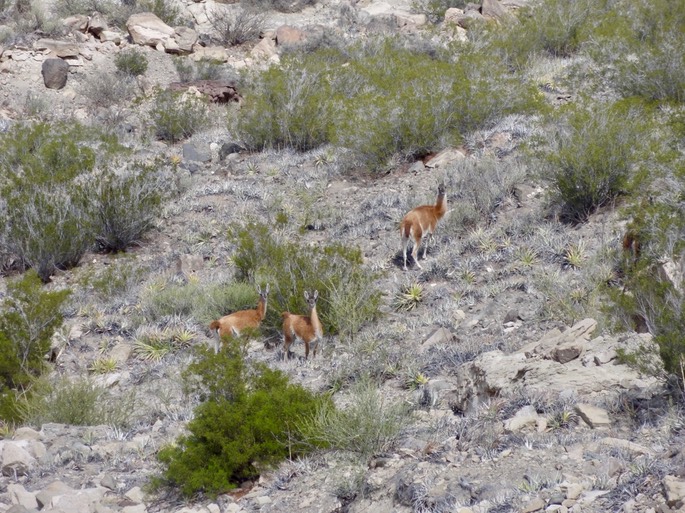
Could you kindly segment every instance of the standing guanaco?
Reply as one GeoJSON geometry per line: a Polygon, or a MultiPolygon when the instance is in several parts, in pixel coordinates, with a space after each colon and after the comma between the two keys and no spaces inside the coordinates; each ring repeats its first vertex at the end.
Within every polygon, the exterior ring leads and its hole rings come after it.
{"type": "Polygon", "coordinates": [[[218,353],[221,345],[222,336],[239,336],[242,331],[246,329],[257,329],[266,315],[267,305],[267,299],[269,291],[269,285],[267,284],[265,289],[262,291],[260,286],[256,286],[259,297],[257,308],[239,311],[233,313],[222,317],[214,321],[210,325],[210,329],[218,335],[215,341],[215,353],[218,353]]]}
{"type": "MultiPolygon", "coordinates": [[[[414,208],[405,215],[401,223],[400,227],[404,265],[404,270],[407,271],[407,249],[410,237],[413,238],[412,256],[418,268],[422,268],[418,260],[418,252],[420,244],[424,237],[432,238],[434,231],[439,220],[443,217],[447,210],[447,203],[444,184],[438,185],[438,195],[435,205],[424,205],[414,208]]],[[[425,260],[428,246],[428,238],[424,245],[423,259],[425,260]]]]}
{"type": "Polygon", "coordinates": [[[297,315],[286,312],[282,312],[283,323],[284,345],[284,356],[289,359],[289,348],[294,340],[302,340],[305,345],[305,361],[308,357],[310,348],[310,344],[314,343],[313,356],[315,358],[319,343],[323,337],[323,329],[316,310],[316,302],[318,298],[318,291],[315,290],[311,296],[305,290],[304,295],[310,310],[310,316],[297,315]]]}

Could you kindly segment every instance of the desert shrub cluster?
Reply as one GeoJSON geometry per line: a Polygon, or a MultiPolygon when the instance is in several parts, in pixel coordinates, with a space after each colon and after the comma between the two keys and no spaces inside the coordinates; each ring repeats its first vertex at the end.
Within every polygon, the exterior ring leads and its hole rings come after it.
{"type": "Polygon", "coordinates": [[[187,369],[186,380],[191,392],[200,396],[204,400],[195,410],[193,419],[188,424],[188,434],[178,439],[175,445],[164,448],[159,452],[159,459],[165,466],[164,472],[156,481],[155,486],[177,486],[185,496],[192,496],[202,492],[213,496],[236,487],[243,481],[257,477],[261,469],[275,464],[286,458],[305,453],[309,449],[303,442],[300,419],[313,414],[320,405],[329,403],[327,396],[318,396],[299,385],[291,383],[286,375],[265,365],[245,359],[241,339],[232,339],[218,355],[205,352],[187,369]]]}
{"type": "Polygon", "coordinates": [[[539,98],[532,86],[511,74],[499,60],[484,56],[466,46],[448,51],[440,47],[421,45],[411,46],[393,38],[342,48],[327,48],[304,54],[290,54],[281,65],[255,77],[238,119],[237,130],[248,147],[256,149],[289,147],[305,151],[329,143],[352,150],[369,168],[380,168],[393,156],[416,158],[461,141],[464,133],[485,126],[512,112],[532,112],[540,107],[539,98]]]}
{"type": "Polygon", "coordinates": [[[34,268],[44,282],[57,270],[70,268],[78,264],[85,252],[96,247],[109,251],[118,251],[137,241],[150,228],[160,209],[165,192],[160,186],[160,172],[138,162],[123,164],[116,170],[113,163],[116,156],[125,154],[125,150],[114,137],[95,134],[78,125],[38,123],[31,125],[18,125],[0,136],[0,213],[0,239],[20,269],[34,268]]]}

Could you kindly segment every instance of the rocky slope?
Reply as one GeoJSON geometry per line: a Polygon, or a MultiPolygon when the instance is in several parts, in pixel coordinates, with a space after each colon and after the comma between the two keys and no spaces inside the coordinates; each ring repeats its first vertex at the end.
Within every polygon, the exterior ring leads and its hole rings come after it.
{"type": "MultiPolygon", "coordinates": [[[[618,362],[617,349],[650,345],[648,334],[611,335],[593,319],[561,315],[558,305],[586,271],[603,266],[602,253],[619,247],[622,226],[617,213],[606,209],[583,225],[571,228],[546,215],[544,188],[517,163],[520,142],[539,129],[534,120],[506,119],[490,131],[472,134],[466,147],[448,150],[426,161],[396,167],[383,176],[346,175],[326,152],[222,153],[234,141],[219,120],[238,105],[215,106],[217,123],[178,146],[139,141],[146,121],[133,106],[123,113],[131,129],[124,136],[142,155],[175,159],[182,196],[169,207],[148,240],[125,256],[144,266],[148,275],[137,280],[124,298],[79,297],[55,343],[60,353],[53,372],[66,378],[84,376],[102,354],[117,362],[117,370],[93,376],[123,403],[136,393],[136,422],[128,432],[105,426],[80,427],[52,424],[15,429],[0,442],[0,512],[38,511],[72,513],[219,512],[524,512],[685,511],[683,415],[662,383],[618,362]],[[160,446],[177,438],[192,415],[193,400],[184,396],[180,376],[191,355],[183,350],[154,362],[137,357],[128,317],[155,280],[192,279],[205,284],[232,274],[226,227],[231,220],[253,218],[271,223],[279,208],[308,223],[303,238],[311,244],[334,240],[361,247],[366,264],[379,272],[378,286],[384,291],[384,317],[351,342],[328,336],[317,359],[284,361],[278,344],[251,343],[249,356],[286,371],[295,380],[317,391],[326,388],[329,379],[366,368],[393,367],[382,387],[382,396],[416,406],[397,443],[366,462],[333,451],[285,463],[234,493],[185,505],[175,497],[145,495],[142,488],[159,468],[155,456],[160,446]],[[447,183],[449,202],[466,202],[481,170],[484,180],[512,181],[486,225],[464,231],[454,213],[441,221],[424,270],[402,271],[397,226],[406,210],[433,201],[437,183],[447,183]],[[414,310],[397,313],[392,302],[406,285],[420,281],[425,295],[414,310]],[[580,248],[578,265],[568,265],[568,248],[580,248]],[[537,258],[521,257],[532,247],[537,258]],[[424,379],[407,387],[420,374],[424,379]]],[[[208,55],[221,60],[228,76],[240,69],[277,62],[284,46],[328,31],[350,38],[388,31],[407,34],[422,30],[427,21],[404,2],[318,3],[295,14],[271,13],[270,28],[259,43],[237,47],[200,46],[193,40],[209,30],[208,13],[217,6],[210,0],[182,5],[194,29],[166,31],[164,37],[142,31],[133,43],[127,34],[83,18],[72,19],[73,33],[62,42],[39,40],[0,48],[0,75],[3,127],[25,117],[31,105],[41,117],[103,121],[107,112],[92,112],[81,91],[90,76],[113,69],[115,55],[133,44],[144,50],[150,66],[138,85],[143,92],[178,80],[173,57],[186,52],[192,60],[208,55]],[[69,63],[65,88],[44,87],[43,64],[54,57],[69,63]]],[[[90,254],[79,268],[57,275],[51,287],[79,286],[79,278],[121,262],[116,255],[90,254]]],[[[484,0],[481,6],[447,16],[459,22],[462,16],[501,18],[519,4],[484,0]]],[[[205,326],[189,326],[197,343],[211,343],[205,326]]],[[[342,390],[335,399],[344,405],[349,392],[342,390]]]]}

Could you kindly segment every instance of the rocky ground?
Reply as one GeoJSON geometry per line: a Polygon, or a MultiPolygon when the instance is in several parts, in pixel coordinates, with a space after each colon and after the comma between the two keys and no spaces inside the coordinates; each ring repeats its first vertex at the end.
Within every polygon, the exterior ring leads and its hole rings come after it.
{"type": "MultiPolygon", "coordinates": [[[[83,293],[77,298],[55,343],[61,349],[53,372],[66,377],[85,376],[103,354],[118,363],[114,371],[93,376],[124,403],[136,392],[136,423],[127,432],[108,426],[41,425],[11,429],[0,443],[0,511],[105,512],[413,512],[685,512],[685,462],[682,407],[661,381],[620,364],[616,350],[651,344],[649,334],[609,334],[598,304],[595,318],[573,309],[571,297],[590,273],[610,272],[624,228],[616,211],[608,208],[576,228],[559,222],[549,210],[543,185],[519,162],[519,144],[540,129],[535,120],[510,118],[491,130],[470,135],[468,144],[442,153],[425,162],[399,165],[380,176],[343,174],[334,152],[319,150],[308,153],[279,152],[219,154],[223,144],[234,142],[222,121],[237,104],[213,106],[215,123],[183,144],[169,145],[144,139],[145,119],[136,108],[123,113],[131,129],[124,137],[143,155],[176,159],[180,198],[168,206],[150,238],[124,255],[89,254],[79,268],[56,275],[51,286],[79,287],[81,277],[132,262],[144,270],[122,298],[103,298],[83,293]],[[368,368],[394,368],[382,385],[383,397],[415,406],[399,441],[367,462],[332,451],[285,463],[234,493],[192,503],[143,492],[149,477],[159,470],[155,456],[160,446],[177,438],[192,415],[193,400],[184,396],[180,374],[191,358],[187,349],[154,362],[136,354],[130,317],[145,294],[181,276],[207,283],[232,276],[231,241],[225,236],[230,221],[252,218],[269,223],[283,210],[307,228],[302,236],[307,243],[338,241],[361,247],[366,265],[379,272],[378,286],[384,291],[383,318],[350,341],[328,336],[317,359],[284,361],[279,345],[253,341],[248,355],[287,372],[293,379],[315,390],[325,390],[332,378],[368,368]],[[450,211],[440,225],[423,270],[402,271],[397,227],[404,213],[416,205],[433,202],[439,182],[447,183],[450,211]],[[499,187],[488,222],[464,230],[459,213],[484,189],[499,187]],[[404,288],[418,281],[425,295],[414,310],[399,313],[393,306],[404,288]],[[407,386],[419,374],[426,380],[407,386]]],[[[93,113],[80,91],[91,75],[114,68],[113,57],[129,44],[126,33],[101,38],[78,30],[67,41],[72,47],[66,87],[45,89],[40,67],[57,52],[48,42],[0,46],[0,112],[6,125],[32,115],[49,119],[70,118],[98,123],[104,113],[93,113]]],[[[242,68],[278,61],[277,29],[287,24],[306,37],[322,29],[341,32],[341,12],[355,12],[356,26],[342,30],[346,38],[388,29],[403,35],[424,29],[425,20],[404,4],[372,2],[347,5],[318,3],[296,14],[273,14],[269,33],[257,44],[228,48],[199,48],[188,57],[212,51],[224,59],[227,77],[242,68]]],[[[140,90],[167,86],[178,79],[170,52],[139,44],[150,64],[140,90]]],[[[183,4],[201,33],[205,13],[215,5],[211,1],[183,4]]],[[[197,344],[211,343],[206,327],[190,325],[197,344]]],[[[516,4],[484,1],[481,9],[516,9],[516,4]]],[[[342,390],[335,398],[343,405],[350,391],[342,390]]]]}

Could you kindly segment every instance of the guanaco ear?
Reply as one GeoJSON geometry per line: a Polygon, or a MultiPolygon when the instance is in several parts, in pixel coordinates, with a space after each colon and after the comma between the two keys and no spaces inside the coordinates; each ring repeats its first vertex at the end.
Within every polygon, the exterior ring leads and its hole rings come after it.
{"type": "Polygon", "coordinates": [[[269,284],[267,283],[264,293],[266,295],[270,294],[269,293],[269,284]]]}
{"type": "Polygon", "coordinates": [[[304,291],[304,296],[306,301],[309,301],[309,295],[308,291],[304,291]]]}
{"type": "Polygon", "coordinates": [[[318,297],[318,290],[315,290],[313,294],[313,300],[316,301],[318,297]]]}

